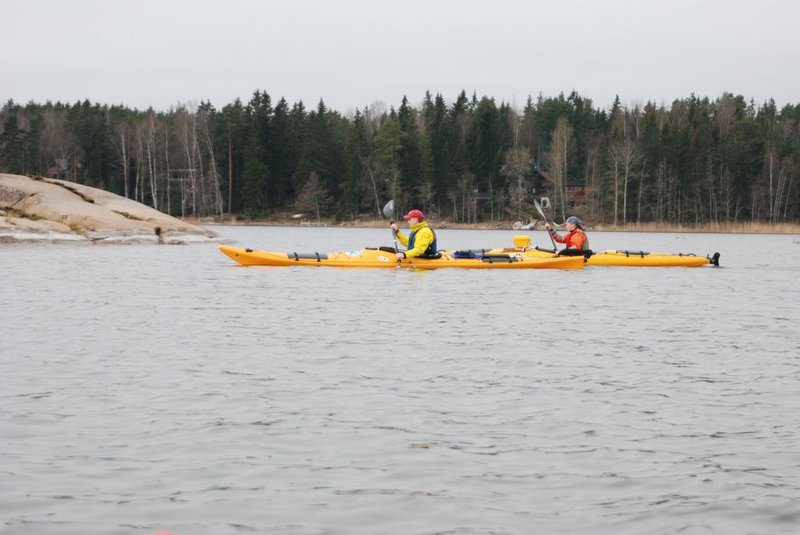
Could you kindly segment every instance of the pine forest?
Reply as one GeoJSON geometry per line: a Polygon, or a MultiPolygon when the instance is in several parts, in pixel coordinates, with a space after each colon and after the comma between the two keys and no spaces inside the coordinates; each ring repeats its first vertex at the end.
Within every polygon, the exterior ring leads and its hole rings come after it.
{"type": "Polygon", "coordinates": [[[800,104],[777,108],[772,100],[760,105],[729,93],[713,100],[691,96],[665,104],[623,105],[618,97],[610,108],[601,108],[574,92],[566,96],[529,98],[522,109],[463,92],[452,101],[427,93],[417,107],[404,98],[398,107],[377,103],[346,115],[331,109],[321,100],[314,108],[273,98],[259,89],[245,103],[238,100],[217,110],[209,103],[178,106],[164,112],[90,103],[6,103],[0,111],[0,171],[65,179],[111,191],[175,216],[197,218],[234,216],[241,219],[266,220],[302,213],[311,218],[343,222],[380,218],[382,205],[392,198],[400,209],[420,208],[431,217],[461,223],[534,220],[533,199],[543,200],[557,221],[575,213],[591,224],[625,225],[647,223],[694,225],[735,222],[792,223],[800,221],[800,104]]]}

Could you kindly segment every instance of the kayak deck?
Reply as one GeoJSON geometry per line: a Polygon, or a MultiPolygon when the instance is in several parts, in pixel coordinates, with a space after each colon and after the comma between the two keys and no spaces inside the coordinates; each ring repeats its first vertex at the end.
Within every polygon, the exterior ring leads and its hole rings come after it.
{"type": "MultiPolygon", "coordinates": [[[[398,268],[396,254],[392,248],[368,248],[350,251],[323,253],[288,253],[248,249],[221,245],[220,251],[243,266],[310,266],[380,268],[398,268]]],[[[477,258],[462,258],[446,252],[437,258],[412,258],[400,260],[399,267],[417,269],[435,269],[450,268],[473,269],[582,269],[584,265],[584,257],[536,257],[513,253],[484,254],[477,258]]]]}

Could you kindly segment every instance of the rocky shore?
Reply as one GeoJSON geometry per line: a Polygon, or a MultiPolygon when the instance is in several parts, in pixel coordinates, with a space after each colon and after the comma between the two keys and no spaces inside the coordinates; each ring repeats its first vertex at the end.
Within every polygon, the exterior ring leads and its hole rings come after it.
{"type": "Polygon", "coordinates": [[[170,244],[215,241],[219,238],[215,233],[158,211],[135,201],[102,190],[63,180],[7,174],[0,174],[0,243],[24,241],[80,241],[114,243],[146,242],[170,244]]]}

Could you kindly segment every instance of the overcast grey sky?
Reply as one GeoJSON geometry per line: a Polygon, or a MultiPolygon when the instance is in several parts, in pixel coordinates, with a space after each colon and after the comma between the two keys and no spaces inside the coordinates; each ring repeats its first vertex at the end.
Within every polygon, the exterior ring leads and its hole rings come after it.
{"type": "Polygon", "coordinates": [[[462,89],[522,107],[529,95],[555,96],[575,90],[599,107],[609,107],[617,93],[626,105],[651,101],[662,104],[693,94],[715,98],[728,91],[760,103],[773,97],[778,105],[800,103],[800,30],[800,2],[793,0],[365,0],[191,0],[0,0],[0,96],[2,102],[89,101],[163,110],[178,104],[210,100],[218,109],[240,97],[245,103],[256,89],[266,90],[275,102],[281,97],[313,107],[323,98],[328,106],[345,114],[378,101],[397,108],[404,94],[417,106],[428,89],[451,103],[462,89]]]}

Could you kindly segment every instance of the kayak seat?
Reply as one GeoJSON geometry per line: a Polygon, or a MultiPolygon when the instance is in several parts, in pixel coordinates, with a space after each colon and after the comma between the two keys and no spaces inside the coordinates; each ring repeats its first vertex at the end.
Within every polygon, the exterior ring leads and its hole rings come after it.
{"type": "Polygon", "coordinates": [[[560,251],[555,255],[560,257],[565,256],[583,256],[587,259],[593,255],[593,251],[589,250],[573,249],[564,249],[560,251]]]}
{"type": "MultiPolygon", "coordinates": [[[[395,254],[399,251],[393,247],[381,246],[377,248],[372,248],[368,247],[365,249],[370,250],[378,250],[390,253],[395,254]]],[[[431,255],[422,255],[416,258],[427,259],[437,259],[442,257],[441,251],[436,253],[431,255]]]]}

